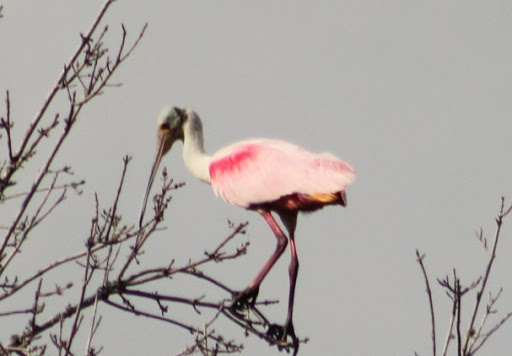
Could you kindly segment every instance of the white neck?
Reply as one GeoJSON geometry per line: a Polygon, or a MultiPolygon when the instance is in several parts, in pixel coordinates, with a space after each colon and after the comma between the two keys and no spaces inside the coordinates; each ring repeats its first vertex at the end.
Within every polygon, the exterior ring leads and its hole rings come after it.
{"type": "Polygon", "coordinates": [[[187,120],[183,126],[184,141],[183,152],[183,158],[186,166],[195,177],[209,184],[210,180],[209,168],[211,160],[211,156],[205,154],[203,140],[202,124],[196,113],[191,110],[187,109],[187,120]]]}

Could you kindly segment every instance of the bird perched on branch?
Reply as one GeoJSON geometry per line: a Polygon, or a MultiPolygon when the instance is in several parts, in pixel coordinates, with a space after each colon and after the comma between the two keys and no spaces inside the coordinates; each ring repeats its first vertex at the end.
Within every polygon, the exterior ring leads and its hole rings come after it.
{"type": "Polygon", "coordinates": [[[312,212],[328,205],[336,205],[347,206],[345,188],[355,180],[355,171],[350,165],[329,153],[312,153],[289,142],[271,139],[251,139],[238,142],[221,149],[211,156],[204,152],[202,123],[199,117],[193,110],[173,107],[163,109],[158,119],[158,140],[157,153],[151,171],[145,194],[139,224],[142,225],[146,206],[151,187],[162,157],[172,148],[174,142],[183,140],[183,156],[186,166],[195,177],[210,184],[215,194],[231,204],[260,213],[267,223],[277,239],[276,249],[246,289],[233,296],[232,310],[238,311],[255,303],[261,283],[284,251],[289,240],[291,252],[291,261],[289,267],[290,286],[287,317],[284,325],[268,332],[276,336],[276,341],[286,343],[289,335],[292,340],[294,348],[298,351],[298,340],[295,334],[293,323],[293,309],[296,280],[299,266],[294,235],[298,212],[312,212]],[[273,212],[279,216],[288,234],[285,234],[273,216],[273,212]]]}

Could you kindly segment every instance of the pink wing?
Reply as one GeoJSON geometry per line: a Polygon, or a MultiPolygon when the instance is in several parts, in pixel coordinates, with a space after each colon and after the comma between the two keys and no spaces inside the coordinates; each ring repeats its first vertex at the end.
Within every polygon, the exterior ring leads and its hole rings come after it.
{"type": "Polygon", "coordinates": [[[256,139],[239,142],[226,147],[217,152],[213,157],[209,169],[212,188],[217,196],[232,204],[245,207],[255,204],[275,201],[283,196],[295,193],[311,194],[340,192],[355,179],[355,171],[351,166],[329,153],[312,153],[290,143],[284,141],[264,139],[256,139]]]}

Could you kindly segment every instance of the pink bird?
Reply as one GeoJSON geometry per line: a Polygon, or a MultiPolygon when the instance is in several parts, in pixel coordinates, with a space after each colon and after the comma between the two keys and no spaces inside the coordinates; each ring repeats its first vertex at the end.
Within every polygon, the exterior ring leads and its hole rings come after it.
{"type": "Polygon", "coordinates": [[[346,206],[345,188],[355,180],[355,171],[351,166],[329,153],[313,153],[285,141],[266,139],[251,139],[238,142],[221,149],[211,157],[204,152],[202,124],[198,116],[193,110],[174,107],[163,109],[158,120],[158,142],[157,153],[148,182],[140,218],[140,225],[142,226],[145,209],[153,181],[163,155],[169,151],[176,140],[183,140],[183,156],[185,164],[194,176],[211,185],[215,194],[231,204],[259,212],[267,223],[277,239],[277,244],[275,250],[263,267],[245,290],[235,294],[232,309],[238,311],[248,306],[254,305],[261,283],[284,251],[289,240],[291,251],[291,261],[289,267],[290,284],[287,317],[283,326],[272,325],[267,334],[282,343],[287,343],[287,337],[291,337],[295,351],[298,352],[298,340],[295,334],[293,323],[293,309],[296,280],[299,266],[294,235],[298,213],[302,211],[311,212],[322,208],[327,205],[337,205],[346,206]],[[288,237],[276,221],[271,212],[277,213],[288,233],[288,237]]]}

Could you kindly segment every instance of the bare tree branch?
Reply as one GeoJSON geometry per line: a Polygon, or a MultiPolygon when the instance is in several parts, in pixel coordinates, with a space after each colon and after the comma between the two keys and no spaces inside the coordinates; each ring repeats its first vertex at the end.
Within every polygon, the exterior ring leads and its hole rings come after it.
{"type": "MultiPolygon", "coordinates": [[[[487,331],[484,330],[489,322],[489,316],[497,313],[495,306],[503,291],[501,288],[495,296],[489,293],[489,299],[484,312],[480,312],[481,301],[489,280],[497,253],[498,244],[504,219],[512,210],[512,205],[506,207],[504,198],[502,198],[500,208],[496,222],[497,226],[494,238],[489,246],[489,242],[481,229],[477,232],[477,238],[482,244],[489,257],[483,273],[466,286],[462,285],[454,267],[452,277],[447,276],[443,279],[436,279],[451,301],[452,307],[447,334],[442,353],[443,356],[447,356],[451,340],[457,339],[457,356],[472,356],[485,344],[494,333],[512,317],[512,312],[509,313],[487,331]],[[463,331],[464,324],[462,303],[465,296],[474,292],[476,296],[475,303],[468,316],[469,322],[467,332],[463,331]],[[477,317],[481,319],[478,327],[475,326],[477,317]]],[[[423,261],[425,256],[416,251],[417,260],[422,271],[429,300],[429,305],[433,335],[435,331],[434,322],[435,314],[433,303],[432,293],[423,261]]],[[[435,337],[433,336],[433,352],[435,355],[435,337]]]]}
{"type": "MultiPolygon", "coordinates": [[[[500,211],[496,220],[497,225],[494,239],[488,263],[485,270],[480,288],[477,292],[476,297],[475,305],[471,316],[471,320],[468,327],[468,335],[473,336],[475,333],[474,329],[474,325],[479,309],[481,302],[482,296],[486,288],[488,279],[490,275],[493,264],[496,257],[496,253],[500,236],[501,228],[503,223],[503,219],[509,214],[512,209],[512,204],[507,209],[505,206],[505,201],[502,196],[500,211]]],[[[475,342],[475,338],[471,337],[467,337],[465,342],[463,350],[464,354],[471,354],[472,347],[475,342]]]]}
{"type": "Polygon", "coordinates": [[[434,304],[433,306],[432,294],[429,281],[425,267],[423,263],[423,259],[425,258],[425,255],[420,254],[419,250],[416,250],[417,261],[421,268],[426,286],[426,290],[429,302],[429,306],[431,319],[432,335],[432,352],[433,356],[436,356],[436,334],[435,317],[434,304]]]}

